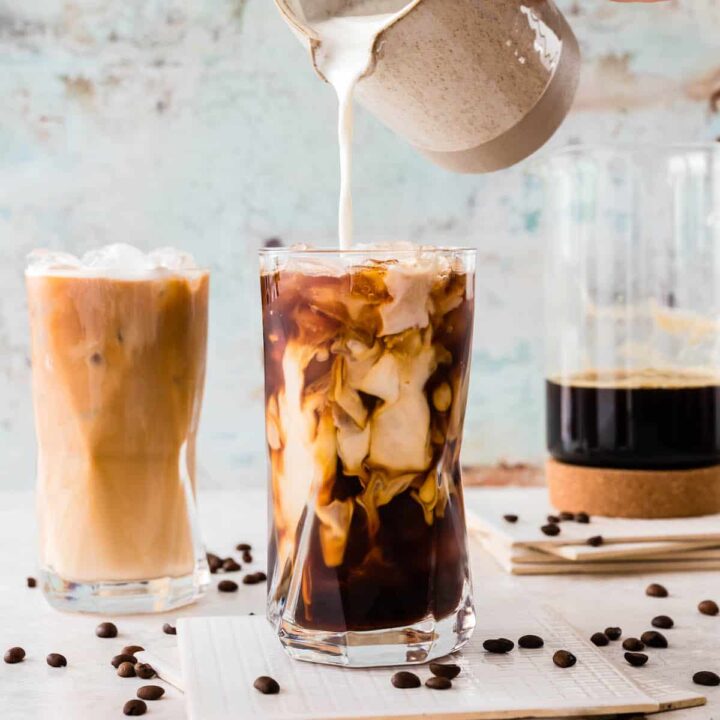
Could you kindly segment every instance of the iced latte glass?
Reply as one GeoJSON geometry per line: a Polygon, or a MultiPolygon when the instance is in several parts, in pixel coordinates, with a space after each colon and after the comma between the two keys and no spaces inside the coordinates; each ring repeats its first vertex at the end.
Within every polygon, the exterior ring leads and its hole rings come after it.
{"type": "Polygon", "coordinates": [[[351,667],[424,662],[457,649],[468,640],[475,626],[459,460],[466,400],[473,319],[474,250],[403,247],[347,251],[265,250],[261,255],[266,391],[266,429],[270,463],[270,516],[268,616],[287,652],[300,659],[351,667]]]}
{"type": "Polygon", "coordinates": [[[205,373],[209,276],[181,252],[165,250],[146,255],[128,246],[109,246],[78,259],[70,255],[33,253],[26,275],[31,325],[33,388],[38,451],[37,491],[42,587],[50,603],[62,609],[110,613],[162,611],[194,601],[208,584],[208,572],[195,518],[195,444],[205,373]]]}

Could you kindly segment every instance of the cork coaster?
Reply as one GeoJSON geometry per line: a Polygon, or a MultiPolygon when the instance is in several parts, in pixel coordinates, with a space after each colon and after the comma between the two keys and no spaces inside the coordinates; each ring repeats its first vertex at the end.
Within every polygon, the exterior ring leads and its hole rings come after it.
{"type": "Polygon", "coordinates": [[[660,518],[689,517],[720,513],[720,465],[699,469],[668,471],[642,471],[586,467],[562,463],[550,458],[545,467],[551,502],[555,508],[572,512],[584,511],[594,515],[629,518],[660,518]]]}

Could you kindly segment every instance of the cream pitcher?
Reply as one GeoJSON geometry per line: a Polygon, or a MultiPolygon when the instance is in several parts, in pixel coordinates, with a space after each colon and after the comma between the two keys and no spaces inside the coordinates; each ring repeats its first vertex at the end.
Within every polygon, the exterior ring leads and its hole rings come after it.
{"type": "Polygon", "coordinates": [[[552,136],[570,109],[578,82],[580,61],[578,43],[565,19],[551,0],[330,0],[275,0],[285,20],[309,49],[315,71],[338,88],[338,78],[328,78],[327,65],[320,60],[328,50],[328,34],[318,32],[338,17],[347,21],[333,40],[347,44],[355,41],[356,28],[370,29],[369,43],[356,46],[356,58],[365,55],[354,92],[360,103],[437,165],[456,172],[481,173],[509,167],[532,154],[552,136]]]}

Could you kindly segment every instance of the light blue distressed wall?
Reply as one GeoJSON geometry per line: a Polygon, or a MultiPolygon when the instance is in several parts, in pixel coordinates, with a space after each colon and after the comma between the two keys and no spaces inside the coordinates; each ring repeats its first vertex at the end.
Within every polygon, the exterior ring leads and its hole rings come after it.
{"type": "MultiPolygon", "coordinates": [[[[265,238],[277,235],[289,242],[331,241],[335,234],[337,182],[334,96],[313,76],[304,53],[278,17],[270,0],[0,0],[0,267],[0,454],[5,486],[30,484],[34,465],[28,378],[26,315],[22,283],[23,258],[32,247],[49,246],[78,252],[104,242],[129,241],[144,247],[172,244],[192,251],[214,272],[209,371],[200,458],[210,484],[238,483],[241,469],[257,467],[256,482],[262,482],[262,419],[256,250],[265,238]]],[[[453,177],[429,165],[373,119],[360,112],[357,125],[356,202],[358,232],[363,239],[396,237],[425,242],[468,243],[479,247],[476,344],[465,458],[469,463],[539,461],[543,454],[541,273],[543,246],[539,231],[539,191],[526,166],[490,177],[453,177]]],[[[714,0],[671,0],[656,7],[615,5],[605,0],[562,1],[580,38],[586,60],[576,111],[552,143],[634,140],[709,140],[720,134],[718,120],[709,110],[709,97],[720,85],[720,4],[714,0]]]]}

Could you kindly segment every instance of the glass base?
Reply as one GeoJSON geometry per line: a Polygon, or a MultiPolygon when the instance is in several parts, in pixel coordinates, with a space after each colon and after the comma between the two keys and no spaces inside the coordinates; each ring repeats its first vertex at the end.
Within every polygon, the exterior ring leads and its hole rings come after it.
{"type": "Polygon", "coordinates": [[[109,615],[145,613],[158,613],[174,609],[194,602],[204,594],[209,584],[209,573],[206,563],[199,564],[193,573],[178,578],[167,577],[136,581],[103,581],[83,583],[65,580],[49,569],[41,572],[41,581],[44,594],[50,605],[62,611],[97,613],[109,615]]]}
{"type": "Polygon", "coordinates": [[[447,655],[458,650],[469,641],[475,628],[476,620],[469,591],[455,613],[442,619],[428,618],[408,626],[372,631],[331,632],[305,629],[282,619],[276,625],[278,636],[286,652],[294,659],[316,663],[356,668],[422,664],[447,655]]]}

